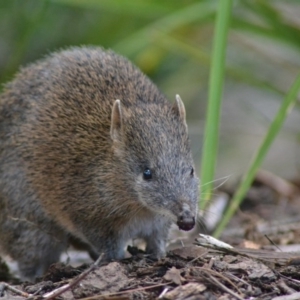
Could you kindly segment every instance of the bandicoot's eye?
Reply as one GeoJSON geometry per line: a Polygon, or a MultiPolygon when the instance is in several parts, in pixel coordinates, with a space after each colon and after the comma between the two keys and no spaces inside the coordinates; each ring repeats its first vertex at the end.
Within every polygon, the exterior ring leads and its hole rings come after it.
{"type": "Polygon", "coordinates": [[[194,168],[191,168],[190,175],[193,176],[194,176],[194,168]]]}
{"type": "Polygon", "coordinates": [[[144,180],[148,180],[152,179],[152,173],[150,169],[149,168],[145,168],[143,174],[143,176],[144,180]]]}

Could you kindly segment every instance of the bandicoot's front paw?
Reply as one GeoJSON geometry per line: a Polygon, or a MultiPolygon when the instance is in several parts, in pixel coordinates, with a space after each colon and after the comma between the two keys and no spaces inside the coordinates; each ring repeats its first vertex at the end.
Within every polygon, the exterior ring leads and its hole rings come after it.
{"type": "Polygon", "coordinates": [[[166,256],[166,252],[165,247],[161,247],[153,249],[154,248],[147,247],[146,249],[146,253],[150,255],[149,256],[150,258],[155,260],[159,260],[165,257],[166,256]]]}
{"type": "Polygon", "coordinates": [[[157,261],[164,258],[165,256],[166,258],[166,253],[149,253],[149,257],[152,261],[153,260],[157,261]]]}

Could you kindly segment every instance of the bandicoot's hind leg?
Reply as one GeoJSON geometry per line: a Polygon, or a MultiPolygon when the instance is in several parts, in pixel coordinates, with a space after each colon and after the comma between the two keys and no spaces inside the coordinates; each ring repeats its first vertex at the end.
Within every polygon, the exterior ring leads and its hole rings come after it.
{"type": "MultiPolygon", "coordinates": [[[[67,247],[67,242],[66,235],[57,228],[49,233],[45,232],[42,228],[38,228],[38,225],[25,220],[19,220],[6,215],[5,221],[2,215],[2,221],[0,224],[0,235],[2,238],[0,242],[0,248],[18,262],[18,264],[22,279],[32,280],[39,276],[43,275],[50,265],[59,261],[60,255],[67,247]]],[[[51,227],[54,229],[56,226],[51,227]]]]}

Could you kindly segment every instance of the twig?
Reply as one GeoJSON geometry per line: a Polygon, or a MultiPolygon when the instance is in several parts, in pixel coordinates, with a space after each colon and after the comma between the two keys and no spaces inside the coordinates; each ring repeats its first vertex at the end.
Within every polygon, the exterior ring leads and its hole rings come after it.
{"type": "Polygon", "coordinates": [[[211,274],[215,276],[217,276],[226,281],[232,286],[240,293],[241,293],[238,287],[228,278],[221,273],[218,272],[208,268],[202,267],[195,267],[193,268],[198,269],[205,273],[207,273],[208,277],[211,274]]]}
{"type": "Polygon", "coordinates": [[[248,287],[251,286],[249,283],[242,279],[234,275],[229,272],[224,272],[224,273],[227,277],[228,279],[232,279],[238,282],[248,286],[248,287]]]}
{"type": "Polygon", "coordinates": [[[287,281],[292,282],[298,285],[300,284],[300,281],[296,279],[288,277],[289,276],[284,275],[276,270],[272,268],[271,267],[272,272],[273,272],[278,276],[279,276],[287,281]]]}
{"type": "Polygon", "coordinates": [[[162,299],[166,293],[167,293],[170,288],[169,287],[165,287],[164,289],[158,297],[158,299],[162,299]]]}
{"type": "Polygon", "coordinates": [[[103,299],[108,298],[112,296],[116,296],[128,293],[136,292],[137,291],[141,291],[158,287],[165,286],[169,284],[171,284],[171,282],[165,282],[167,283],[163,283],[150,286],[146,287],[142,287],[128,290],[126,290],[118,292],[110,293],[103,295],[97,295],[89,297],[83,298],[78,299],[80,300],[90,300],[103,299]]]}
{"type": "Polygon", "coordinates": [[[209,252],[206,248],[206,251],[200,255],[194,258],[186,264],[188,265],[192,265],[193,263],[194,262],[200,258],[207,255],[209,252]]]}
{"type": "Polygon", "coordinates": [[[2,287],[3,285],[3,290],[6,289],[11,291],[17,294],[18,295],[28,298],[28,297],[32,296],[32,295],[22,291],[4,282],[1,282],[2,287]]]}
{"type": "Polygon", "coordinates": [[[296,290],[295,290],[287,285],[283,279],[280,279],[280,280],[277,285],[281,291],[282,291],[286,294],[291,294],[289,295],[296,293],[296,290]]]}
{"type": "Polygon", "coordinates": [[[296,300],[300,298],[300,292],[298,292],[288,295],[274,297],[272,300],[296,300]]]}
{"type": "Polygon", "coordinates": [[[44,295],[43,294],[43,299],[48,300],[53,299],[58,296],[70,289],[76,285],[81,281],[91,272],[98,266],[104,254],[103,252],[96,261],[86,270],[76,277],[69,283],[50,292],[44,295]]]}
{"type": "Polygon", "coordinates": [[[264,235],[267,240],[275,247],[277,248],[277,251],[278,249],[281,253],[283,251],[272,241],[273,240],[269,238],[267,234],[264,235]]]}
{"type": "Polygon", "coordinates": [[[211,275],[207,274],[210,279],[211,280],[222,289],[226,292],[230,294],[240,300],[243,300],[244,298],[240,296],[228,288],[211,275]]]}
{"type": "Polygon", "coordinates": [[[208,269],[212,269],[213,265],[214,265],[215,259],[216,258],[212,257],[209,262],[208,265],[207,269],[208,267],[208,269]]]}
{"type": "Polygon", "coordinates": [[[256,180],[271,188],[279,194],[290,199],[293,199],[297,196],[299,196],[299,188],[294,184],[268,171],[262,169],[257,172],[256,176],[256,180]]]}

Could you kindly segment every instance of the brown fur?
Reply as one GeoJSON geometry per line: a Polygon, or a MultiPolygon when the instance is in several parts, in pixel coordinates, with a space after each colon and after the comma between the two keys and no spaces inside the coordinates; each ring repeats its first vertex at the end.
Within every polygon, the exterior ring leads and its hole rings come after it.
{"type": "Polygon", "coordinates": [[[50,264],[57,261],[62,251],[66,249],[70,235],[89,245],[95,255],[105,251],[106,259],[119,259],[123,257],[125,244],[129,239],[138,237],[146,239],[148,252],[159,258],[165,254],[165,245],[170,224],[178,220],[179,228],[188,224],[188,230],[197,211],[198,181],[192,170],[193,166],[187,131],[184,106],[179,98],[173,106],[140,71],[124,58],[102,48],[74,48],[56,53],[23,69],[7,86],[0,98],[0,248],[18,261],[23,276],[30,278],[41,275],[50,264]],[[144,168],[151,168],[152,180],[143,179],[144,168]]]}

